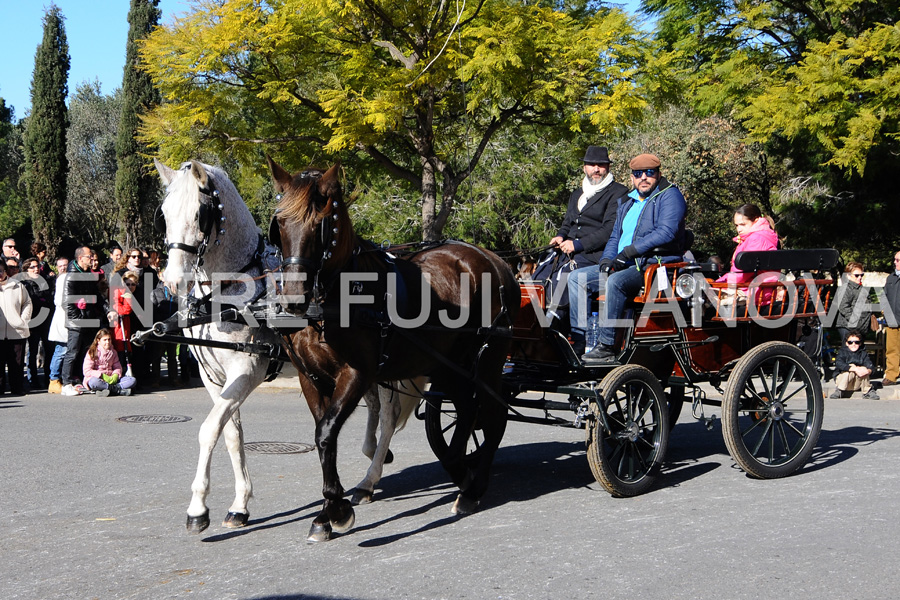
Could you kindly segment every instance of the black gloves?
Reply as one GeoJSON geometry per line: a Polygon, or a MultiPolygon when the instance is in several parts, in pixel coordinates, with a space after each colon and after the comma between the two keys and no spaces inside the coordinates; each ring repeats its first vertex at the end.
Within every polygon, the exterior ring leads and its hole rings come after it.
{"type": "Polygon", "coordinates": [[[611,268],[612,260],[607,258],[600,260],[599,267],[599,271],[602,273],[607,273],[611,272],[611,268]]]}
{"type": "Polygon", "coordinates": [[[640,255],[636,250],[633,245],[629,245],[612,260],[612,269],[618,271],[629,267],[635,264],[634,259],[640,255]]]}

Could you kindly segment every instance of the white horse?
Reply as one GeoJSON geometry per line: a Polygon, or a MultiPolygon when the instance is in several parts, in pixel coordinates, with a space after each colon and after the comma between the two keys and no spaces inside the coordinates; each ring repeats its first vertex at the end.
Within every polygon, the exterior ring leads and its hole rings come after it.
{"type": "MultiPolygon", "coordinates": [[[[155,165],[166,188],[166,195],[156,217],[157,225],[165,230],[169,259],[163,276],[166,285],[175,295],[192,284],[191,297],[200,299],[211,293],[213,281],[233,286],[227,295],[247,302],[265,292],[264,268],[259,258],[262,249],[259,228],[233,184],[223,170],[197,161],[185,162],[177,172],[155,160],[155,165]],[[229,283],[243,277],[245,283],[229,283]],[[246,283],[247,277],[254,278],[255,284],[246,283]]],[[[244,449],[244,439],[239,410],[242,403],[266,378],[271,359],[262,355],[210,347],[201,343],[190,347],[201,366],[200,374],[214,405],[199,431],[200,454],[185,526],[191,532],[200,533],[210,525],[209,512],[206,502],[209,493],[211,454],[223,432],[235,475],[235,497],[223,522],[225,528],[245,527],[249,518],[248,502],[253,492],[244,449]]],[[[353,497],[355,503],[369,502],[389,452],[388,447],[392,434],[401,427],[417,403],[423,381],[368,391],[365,399],[369,412],[368,427],[362,451],[374,461],[353,497]],[[380,422],[382,431],[379,442],[375,443],[375,427],[380,422]],[[398,388],[407,392],[397,395],[398,388]]],[[[215,321],[192,326],[186,332],[190,337],[217,342],[281,345],[277,333],[266,327],[249,327],[239,323],[215,321]]]]}

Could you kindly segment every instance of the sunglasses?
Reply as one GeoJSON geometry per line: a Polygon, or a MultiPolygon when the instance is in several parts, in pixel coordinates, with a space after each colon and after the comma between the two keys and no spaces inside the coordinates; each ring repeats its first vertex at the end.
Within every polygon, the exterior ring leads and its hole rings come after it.
{"type": "Polygon", "coordinates": [[[648,178],[652,178],[656,176],[659,170],[655,168],[649,168],[647,169],[642,169],[632,170],[632,176],[636,179],[640,179],[645,174],[648,178]]]}
{"type": "Polygon", "coordinates": [[[848,342],[847,340],[847,345],[860,345],[861,342],[858,340],[849,340],[848,342]]]}
{"type": "Polygon", "coordinates": [[[850,277],[857,278],[862,278],[864,274],[862,273],[854,273],[850,275],[852,276],[850,277]]]}
{"type": "Polygon", "coordinates": [[[133,255],[129,255],[128,258],[134,258],[138,259],[141,258],[141,255],[137,254],[131,254],[133,255]]]}

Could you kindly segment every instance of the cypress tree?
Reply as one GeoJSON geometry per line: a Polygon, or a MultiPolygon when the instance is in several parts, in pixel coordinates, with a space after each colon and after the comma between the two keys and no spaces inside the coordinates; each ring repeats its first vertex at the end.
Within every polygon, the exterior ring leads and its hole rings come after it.
{"type": "Polygon", "coordinates": [[[153,207],[158,201],[159,189],[158,178],[145,166],[151,150],[136,140],[141,114],[160,101],[160,94],[153,85],[149,75],[139,69],[138,41],[149,34],[158,23],[161,13],[157,7],[159,0],[131,0],[128,17],[129,25],[123,81],[123,105],[116,143],[117,169],[115,187],[122,223],[122,236],[126,247],[148,245],[153,241],[152,224],[153,207]]]}
{"type": "Polygon", "coordinates": [[[52,4],[43,17],[44,25],[42,43],[37,47],[31,90],[32,109],[27,121],[24,138],[25,163],[25,175],[28,198],[31,206],[33,237],[47,246],[50,256],[55,255],[62,237],[62,222],[65,204],[68,164],[66,156],[66,135],[68,124],[68,115],[65,100],[68,92],[67,80],[70,63],[67,41],[63,22],[64,18],[59,8],[52,4]]]}

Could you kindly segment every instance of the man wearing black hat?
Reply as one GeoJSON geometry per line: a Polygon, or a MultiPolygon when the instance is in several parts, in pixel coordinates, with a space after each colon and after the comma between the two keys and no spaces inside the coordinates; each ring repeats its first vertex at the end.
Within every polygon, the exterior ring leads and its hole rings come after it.
{"type": "MultiPolygon", "coordinates": [[[[627,194],[627,188],[614,180],[609,168],[611,163],[607,147],[590,145],[587,149],[583,161],[584,176],[581,186],[572,192],[563,222],[557,234],[549,243],[569,258],[567,265],[562,265],[557,257],[543,261],[532,276],[536,280],[557,280],[559,285],[553,296],[550,310],[554,312],[557,306],[567,306],[569,302],[565,276],[576,269],[597,265],[607,242],[616,217],[617,200],[627,194]]],[[[582,348],[584,332],[583,328],[571,333],[577,337],[582,348]]]]}
{"type": "MultiPolygon", "coordinates": [[[[632,183],[635,189],[625,198],[620,200],[615,224],[597,269],[601,273],[608,274],[605,289],[605,318],[600,330],[598,346],[583,356],[585,363],[614,361],[616,357],[615,342],[615,321],[623,316],[627,299],[638,294],[643,284],[643,268],[651,263],[681,262],[685,248],[685,224],[686,204],[682,193],[661,175],[659,158],[651,154],[640,154],[630,161],[632,183]]],[[[577,271],[570,276],[570,281],[578,275],[577,271]]],[[[576,312],[574,299],[571,312],[576,312]]]]}
{"type": "Polygon", "coordinates": [[[625,186],[614,181],[609,169],[611,163],[606,146],[588,146],[583,162],[583,170],[585,174],[580,188],[573,191],[570,197],[566,214],[556,236],[549,243],[573,258],[579,268],[598,264],[613,227],[616,215],[617,200],[629,192],[625,186]]]}

